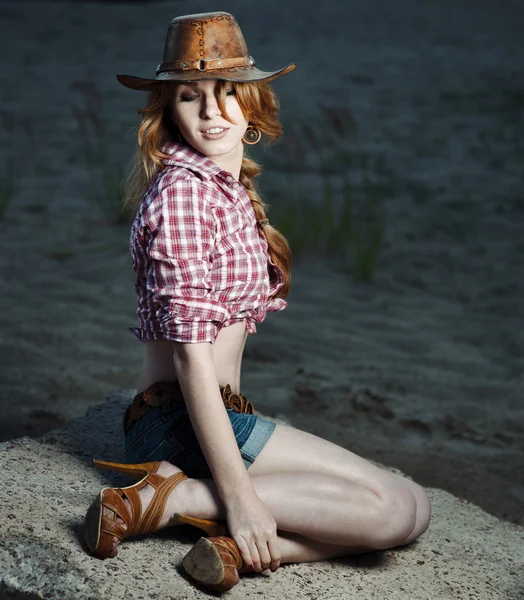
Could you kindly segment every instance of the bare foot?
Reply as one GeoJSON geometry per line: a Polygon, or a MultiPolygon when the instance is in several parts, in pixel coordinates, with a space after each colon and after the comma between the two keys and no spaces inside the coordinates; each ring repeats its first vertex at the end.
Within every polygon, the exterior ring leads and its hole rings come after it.
{"type": "MultiPolygon", "coordinates": [[[[168,503],[173,506],[176,506],[176,512],[183,512],[182,503],[176,501],[181,497],[179,486],[183,486],[186,482],[182,481],[171,493],[163,515],[159,522],[158,529],[168,526],[172,520],[174,511],[168,509],[168,503]]],[[[148,484],[138,492],[141,500],[142,506],[141,516],[145,513],[155,492],[155,488],[148,484]]],[[[162,461],[159,466],[156,473],[165,477],[168,477],[182,470],[168,462],[162,461]]],[[[117,556],[120,540],[116,536],[112,538],[112,553],[108,556],[111,558],[117,556]]],[[[110,519],[114,518],[115,514],[112,510],[102,506],[102,514],[110,519]]],[[[122,525],[124,529],[128,529],[125,523],[120,517],[116,517],[116,522],[122,525]]],[[[131,503],[123,496],[124,502],[131,515],[131,503]]]]}

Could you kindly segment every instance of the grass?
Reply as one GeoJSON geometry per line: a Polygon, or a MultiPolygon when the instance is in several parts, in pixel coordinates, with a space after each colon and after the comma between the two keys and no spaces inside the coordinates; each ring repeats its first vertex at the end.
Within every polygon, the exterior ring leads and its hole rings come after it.
{"type": "Polygon", "coordinates": [[[275,201],[271,211],[276,228],[286,237],[296,259],[300,260],[311,255],[320,255],[335,260],[337,264],[357,282],[368,282],[373,279],[383,242],[383,233],[381,220],[379,216],[377,188],[369,178],[364,178],[361,187],[356,187],[347,179],[336,190],[331,177],[324,175],[322,179],[322,189],[320,197],[315,197],[303,186],[296,183],[296,177],[290,175],[288,184],[280,193],[270,194],[275,201]]]}
{"type": "Polygon", "coordinates": [[[375,187],[370,179],[364,178],[364,213],[360,228],[353,229],[353,264],[350,266],[356,280],[365,282],[371,280],[376,267],[383,240],[383,233],[381,221],[378,214],[378,199],[375,187]]]}
{"type": "Polygon", "coordinates": [[[102,98],[93,82],[76,82],[73,87],[83,96],[82,106],[74,106],[73,110],[78,130],[82,154],[89,182],[87,199],[100,210],[110,224],[120,225],[129,224],[132,218],[131,211],[124,206],[124,184],[125,166],[112,160],[110,153],[113,142],[113,135],[108,129],[102,117],[103,113],[102,98]]]}
{"type": "Polygon", "coordinates": [[[267,195],[271,200],[270,218],[288,241],[295,259],[301,260],[309,255],[320,255],[333,261],[333,265],[340,268],[359,282],[368,282],[372,280],[377,268],[384,238],[380,207],[381,198],[392,193],[392,173],[385,158],[356,148],[352,138],[356,135],[357,127],[348,109],[330,109],[324,106],[320,108],[320,115],[315,124],[295,122],[286,132],[282,143],[263,159],[266,168],[285,174],[285,184],[267,195]],[[313,192],[313,185],[307,185],[306,178],[314,174],[321,187],[313,192]]]}
{"type": "MultiPolygon", "coordinates": [[[[355,142],[356,127],[345,111],[336,110],[331,114],[319,110],[302,124],[295,115],[285,130],[284,137],[262,161],[270,178],[275,177],[274,194],[267,190],[270,205],[269,218],[288,240],[295,258],[323,255],[329,258],[334,266],[342,266],[356,281],[372,281],[381,267],[386,237],[384,210],[400,225],[399,234],[409,241],[418,242],[471,244],[482,235],[483,212],[478,223],[470,219],[473,188],[478,196],[493,194],[500,198],[496,211],[505,214],[523,210],[522,179],[518,159],[524,157],[524,145],[519,132],[524,124],[524,89],[516,88],[499,90],[484,90],[461,93],[442,92],[434,101],[435,115],[454,128],[448,138],[440,127],[424,129],[409,128],[404,134],[393,130],[392,135],[398,135],[393,145],[387,136],[389,146],[401,145],[401,151],[414,156],[413,168],[405,172],[401,160],[381,150],[383,138],[366,138],[366,146],[355,142]],[[474,168],[486,175],[504,175],[500,191],[496,189],[496,182],[487,181],[485,193],[472,182],[474,168]],[[445,204],[446,199],[456,200],[456,205],[445,204]],[[402,197],[397,205],[387,200],[402,197]],[[444,177],[437,177],[441,169],[446,171],[444,177]],[[445,220],[441,216],[444,209],[447,215],[445,220]]],[[[479,210],[492,210],[479,204],[479,210]]]]}

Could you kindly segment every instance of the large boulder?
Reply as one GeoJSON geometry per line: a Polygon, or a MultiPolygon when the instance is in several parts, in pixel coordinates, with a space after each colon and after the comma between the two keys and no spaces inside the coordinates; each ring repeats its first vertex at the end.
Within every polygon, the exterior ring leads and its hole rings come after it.
{"type": "MultiPolygon", "coordinates": [[[[51,432],[39,440],[23,438],[0,444],[0,600],[11,598],[23,599],[98,600],[134,599],[177,600],[208,597],[207,593],[195,587],[185,576],[180,566],[182,558],[201,534],[193,528],[179,527],[140,539],[124,542],[116,558],[102,561],[87,554],[83,536],[83,520],[87,508],[102,486],[129,485],[127,478],[96,471],[89,466],[92,457],[123,460],[123,440],[120,430],[121,414],[134,392],[116,393],[64,429],[51,432]]],[[[342,599],[515,600],[524,598],[524,528],[496,519],[476,506],[438,489],[428,489],[434,512],[429,529],[418,541],[407,548],[315,563],[283,565],[276,573],[247,576],[228,594],[228,598],[301,599],[342,599]]]]}

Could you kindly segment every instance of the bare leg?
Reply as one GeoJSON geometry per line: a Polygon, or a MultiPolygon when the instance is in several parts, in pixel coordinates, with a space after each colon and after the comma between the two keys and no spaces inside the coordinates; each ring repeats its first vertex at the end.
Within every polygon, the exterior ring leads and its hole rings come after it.
{"type": "Polygon", "coordinates": [[[354,546],[345,546],[315,541],[294,533],[279,531],[278,536],[282,558],[280,563],[295,563],[321,561],[330,558],[345,556],[373,551],[371,548],[354,546]]]}
{"type": "MultiPolygon", "coordinates": [[[[313,473],[298,472],[260,475],[251,478],[256,493],[271,512],[280,530],[297,533],[305,537],[330,544],[368,547],[378,549],[389,547],[403,543],[415,528],[414,496],[408,488],[400,490],[395,499],[395,504],[386,502],[374,492],[363,486],[336,477],[313,473]]],[[[165,511],[181,512],[185,510],[189,516],[221,520],[225,518],[224,507],[217,493],[215,483],[210,479],[193,479],[185,489],[185,498],[174,499],[172,505],[169,500],[165,511]]]]}
{"type": "MultiPolygon", "coordinates": [[[[315,560],[373,549],[382,549],[406,543],[415,528],[415,499],[409,488],[400,488],[394,498],[387,501],[375,492],[361,485],[336,477],[312,473],[299,472],[295,473],[278,473],[251,477],[257,494],[272,513],[280,531],[282,562],[295,562],[315,560]],[[289,536],[285,532],[292,532],[299,535],[289,536]]],[[[171,525],[173,514],[178,512],[189,516],[221,520],[225,518],[224,508],[212,479],[190,479],[179,484],[170,495],[159,528],[171,525]]],[[[180,470],[176,467],[163,461],[157,473],[167,476],[180,470]]],[[[147,486],[141,493],[144,511],[152,497],[153,489],[147,486]]],[[[117,551],[117,539],[115,538],[114,556],[117,551]]]]}
{"type": "Polygon", "coordinates": [[[277,425],[273,434],[248,471],[251,477],[262,474],[299,472],[320,473],[341,478],[373,490],[386,501],[394,504],[402,490],[409,489],[415,498],[413,509],[415,516],[415,527],[405,543],[413,541],[427,529],[431,515],[431,506],[426,493],[421,486],[405,477],[392,473],[373,464],[343,447],[312,434],[289,426],[277,425]]]}

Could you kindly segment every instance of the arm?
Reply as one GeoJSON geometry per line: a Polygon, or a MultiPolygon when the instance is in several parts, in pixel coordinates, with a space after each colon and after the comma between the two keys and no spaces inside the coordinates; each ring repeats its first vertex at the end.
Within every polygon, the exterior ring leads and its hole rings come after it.
{"type": "Polygon", "coordinates": [[[274,519],[267,508],[257,496],[240,455],[234,434],[221,397],[218,383],[216,379],[211,345],[206,343],[198,344],[186,344],[176,343],[174,353],[174,363],[178,379],[183,392],[190,419],[201,448],[211,471],[220,497],[225,507],[229,532],[239,548],[245,565],[251,565],[258,572],[268,568],[276,570],[280,563],[281,553],[277,539],[277,527],[274,519]]]}
{"type": "Polygon", "coordinates": [[[226,506],[237,497],[254,494],[254,490],[238,449],[234,433],[222,400],[216,376],[211,344],[207,343],[188,344],[176,343],[174,353],[174,363],[178,379],[183,392],[190,419],[201,448],[214,478],[219,495],[226,506]]]}
{"type": "Polygon", "coordinates": [[[212,211],[213,189],[204,187],[203,183],[191,178],[174,181],[165,186],[151,204],[145,221],[149,232],[146,250],[151,263],[147,276],[148,290],[158,308],[155,315],[163,338],[176,342],[191,343],[213,343],[221,327],[231,316],[226,304],[220,301],[215,291],[211,274],[213,253],[215,247],[216,225],[212,211]]]}

